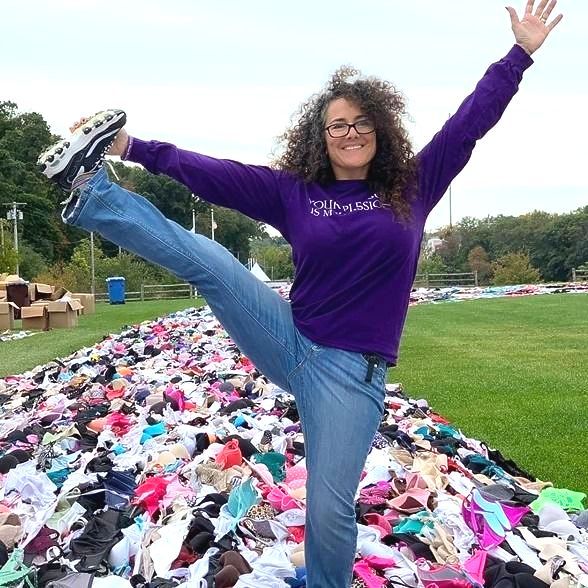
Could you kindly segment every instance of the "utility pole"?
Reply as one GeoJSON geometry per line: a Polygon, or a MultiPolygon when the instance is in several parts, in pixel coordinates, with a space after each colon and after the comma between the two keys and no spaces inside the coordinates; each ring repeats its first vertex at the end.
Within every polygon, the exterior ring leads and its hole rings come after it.
{"type": "MultiPolygon", "coordinates": [[[[452,185],[450,182],[449,187],[449,228],[452,229],[452,185]]],[[[448,117],[448,121],[451,117],[451,113],[449,113],[448,117]]]]}
{"type": "Polygon", "coordinates": [[[451,230],[452,228],[452,186],[450,183],[449,188],[449,226],[451,230]]]}
{"type": "Polygon", "coordinates": [[[90,246],[91,268],[91,293],[95,295],[95,267],[94,244],[94,233],[93,230],[90,234],[90,246]]]}
{"type": "Polygon", "coordinates": [[[217,226],[214,220],[214,211],[211,207],[211,237],[214,242],[215,238],[215,230],[217,226]]]}
{"type": "Polygon", "coordinates": [[[196,215],[195,204],[199,201],[199,197],[193,193],[191,194],[193,203],[192,208],[192,225],[191,232],[195,234],[196,232],[196,215]]]}
{"type": "Polygon", "coordinates": [[[14,202],[3,205],[11,207],[7,214],[7,219],[13,221],[14,235],[14,247],[16,255],[16,275],[19,275],[18,247],[18,220],[23,220],[23,212],[17,207],[26,205],[26,203],[18,202],[14,202]]]}

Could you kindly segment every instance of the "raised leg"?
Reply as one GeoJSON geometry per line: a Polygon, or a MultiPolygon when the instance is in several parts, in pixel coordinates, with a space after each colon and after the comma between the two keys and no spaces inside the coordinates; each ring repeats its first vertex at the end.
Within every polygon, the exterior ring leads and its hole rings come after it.
{"type": "Polygon", "coordinates": [[[249,356],[259,369],[278,386],[287,389],[287,375],[295,366],[295,330],[289,304],[254,276],[220,244],[201,235],[192,233],[166,217],[146,199],[110,182],[104,170],[100,170],[91,180],[73,192],[62,213],[65,222],[100,234],[107,239],[144,258],[165,268],[198,288],[221,323],[242,351],[249,356]]]}

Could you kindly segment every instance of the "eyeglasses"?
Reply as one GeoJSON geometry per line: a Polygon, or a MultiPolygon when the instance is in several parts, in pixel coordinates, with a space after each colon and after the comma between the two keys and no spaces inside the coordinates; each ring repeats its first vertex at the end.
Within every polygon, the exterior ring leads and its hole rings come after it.
{"type": "Polygon", "coordinates": [[[373,120],[367,119],[362,119],[352,124],[340,122],[336,122],[324,128],[332,138],[341,138],[347,136],[353,127],[358,134],[369,134],[375,131],[375,126],[373,120]]]}

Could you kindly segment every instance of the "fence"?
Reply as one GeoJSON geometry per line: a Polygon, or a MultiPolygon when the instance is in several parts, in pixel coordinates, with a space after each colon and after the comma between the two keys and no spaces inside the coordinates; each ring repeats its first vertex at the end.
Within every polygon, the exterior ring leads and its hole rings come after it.
{"type": "Polygon", "coordinates": [[[270,288],[275,289],[279,289],[279,288],[287,286],[291,284],[291,282],[287,280],[275,280],[273,281],[265,282],[270,288]]]}
{"type": "Polygon", "coordinates": [[[465,286],[478,287],[478,271],[475,272],[451,273],[427,273],[417,274],[413,283],[413,287],[434,287],[465,286]]]}
{"type": "MultiPolygon", "coordinates": [[[[140,291],[125,291],[125,301],[140,301],[160,299],[196,298],[197,294],[196,289],[188,283],[182,283],[178,284],[159,284],[151,285],[142,283],[140,291]]],[[[109,297],[108,293],[96,293],[96,301],[108,301],[109,297]]]]}
{"type": "Polygon", "coordinates": [[[588,281],[588,269],[578,268],[572,268],[572,282],[575,282],[588,281]]]}
{"type": "MultiPolygon", "coordinates": [[[[178,284],[142,284],[140,291],[125,291],[125,301],[129,302],[161,299],[196,298],[198,293],[194,287],[186,283],[178,284]]],[[[432,273],[416,274],[413,287],[469,286],[474,287],[478,286],[478,272],[466,272],[462,273],[432,273]]],[[[269,287],[277,288],[289,284],[288,280],[268,282],[269,287]]],[[[110,300],[107,292],[102,292],[95,295],[97,302],[110,300]]]]}

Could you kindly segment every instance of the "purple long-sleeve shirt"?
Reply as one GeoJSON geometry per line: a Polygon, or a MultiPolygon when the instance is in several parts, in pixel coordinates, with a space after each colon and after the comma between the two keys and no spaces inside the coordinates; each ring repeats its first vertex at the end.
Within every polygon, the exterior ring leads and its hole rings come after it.
{"type": "Polygon", "coordinates": [[[296,273],[290,296],[294,321],[298,329],[314,342],[351,351],[377,353],[392,363],[396,363],[401,334],[407,311],[410,293],[416,270],[426,218],[445,192],[451,182],[467,163],[477,140],[496,124],[517,90],[524,71],[533,61],[523,49],[515,45],[503,59],[491,65],[472,93],[427,145],[417,155],[418,182],[412,203],[412,217],[409,223],[398,221],[391,210],[383,206],[364,180],[343,180],[324,185],[309,183],[291,174],[262,166],[245,165],[231,160],[220,160],[180,149],[168,143],[133,139],[127,158],[141,164],[151,172],[169,175],[209,202],[234,209],[276,228],[291,245],[296,273]]]}

